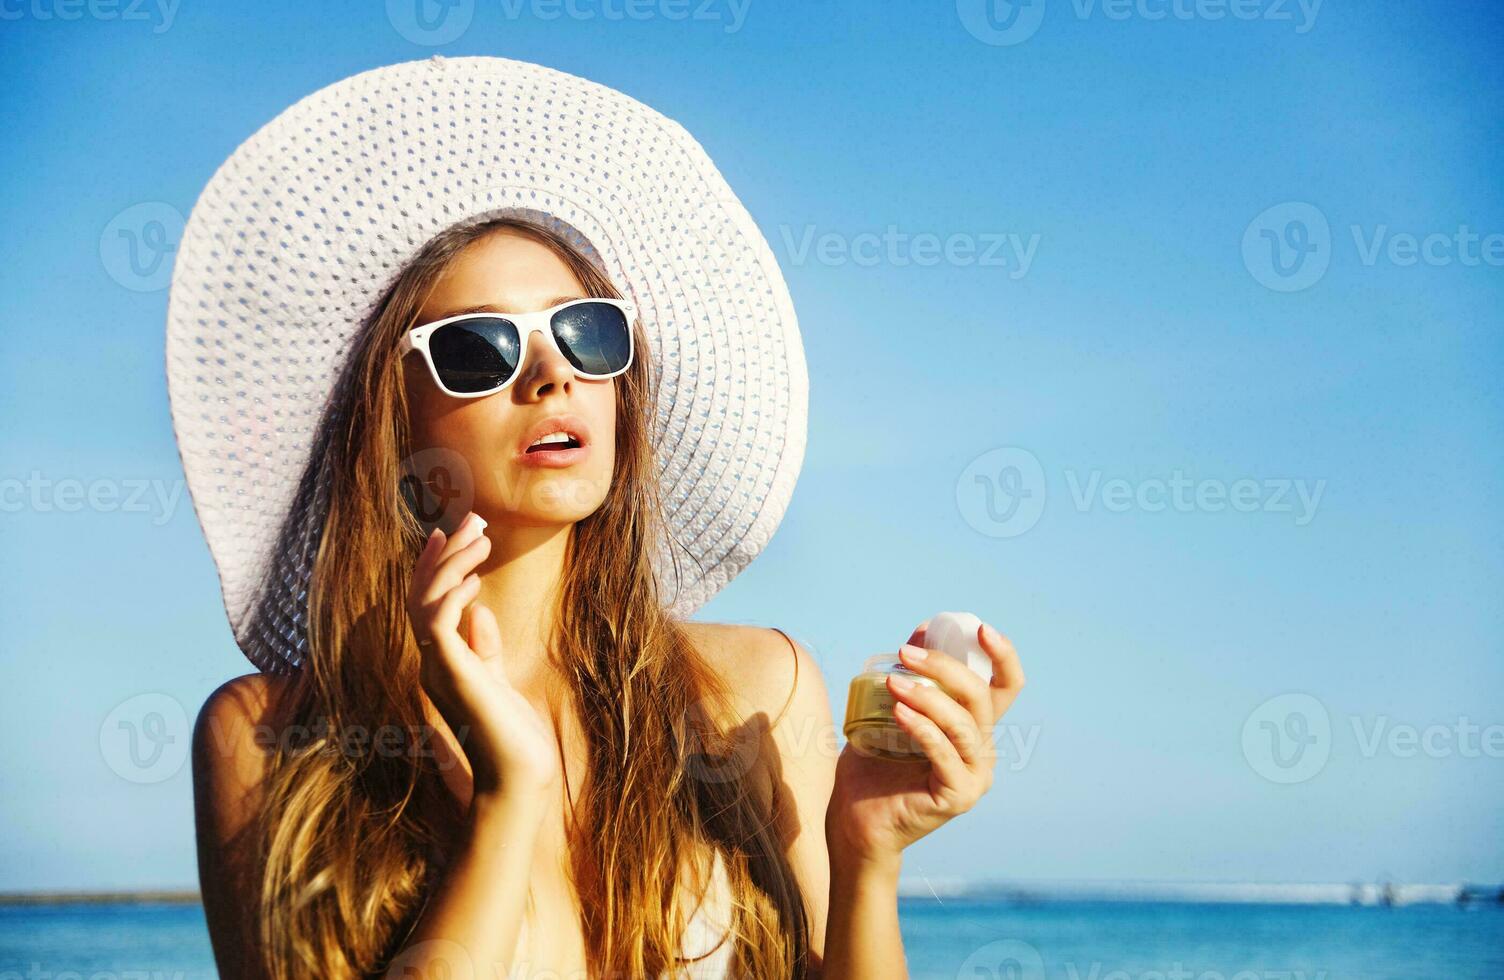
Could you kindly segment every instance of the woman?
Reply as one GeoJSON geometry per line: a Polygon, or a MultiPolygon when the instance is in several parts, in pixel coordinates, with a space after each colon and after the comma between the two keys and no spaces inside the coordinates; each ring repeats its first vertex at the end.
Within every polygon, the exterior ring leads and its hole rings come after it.
{"type": "MultiPolygon", "coordinates": [[[[653,554],[666,535],[658,389],[649,335],[603,266],[559,227],[511,214],[449,223],[404,261],[351,339],[282,529],[255,615],[236,635],[264,672],[230,680],[207,699],[194,733],[194,764],[203,900],[219,966],[225,977],[361,976],[904,977],[896,892],[901,850],[973,804],[992,782],[992,727],[1024,682],[1013,648],[990,627],[978,634],[995,667],[991,686],[948,657],[922,658],[923,624],[904,646],[906,664],[946,687],[893,688],[900,726],[926,746],[926,761],[890,762],[836,749],[827,688],[810,653],[777,630],[688,622],[666,600],[653,554]],[[273,663],[261,646],[285,631],[298,653],[273,663]],[[272,602],[280,579],[291,579],[296,607],[272,602]]],[[[180,262],[191,271],[199,254],[192,220],[180,262]]]]}

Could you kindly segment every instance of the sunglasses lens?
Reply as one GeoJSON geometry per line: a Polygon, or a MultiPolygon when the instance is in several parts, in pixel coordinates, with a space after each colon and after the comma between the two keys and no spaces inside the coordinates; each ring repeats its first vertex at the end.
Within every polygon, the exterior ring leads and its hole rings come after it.
{"type": "Polygon", "coordinates": [[[610,303],[586,302],[573,305],[556,313],[550,322],[561,351],[580,373],[602,376],[618,373],[629,365],[631,350],[630,324],[622,310],[610,303]]]}
{"type": "Polygon", "coordinates": [[[435,368],[444,385],[453,392],[470,393],[494,390],[504,383],[518,370],[520,355],[520,336],[515,324],[501,317],[476,317],[444,325],[429,336],[429,348],[435,368]]]}

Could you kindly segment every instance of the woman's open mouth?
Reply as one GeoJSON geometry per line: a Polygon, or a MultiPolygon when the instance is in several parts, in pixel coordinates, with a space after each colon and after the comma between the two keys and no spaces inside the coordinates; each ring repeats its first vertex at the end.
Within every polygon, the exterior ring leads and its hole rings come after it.
{"type": "Polygon", "coordinates": [[[572,436],[566,435],[562,438],[546,438],[530,446],[526,451],[529,454],[556,452],[564,450],[580,448],[581,444],[572,436]]]}
{"type": "Polygon", "coordinates": [[[574,465],[587,457],[591,450],[591,437],[587,423],[581,417],[571,414],[558,414],[539,420],[529,427],[517,444],[523,447],[516,458],[525,465],[544,467],[564,467],[574,465]]]}

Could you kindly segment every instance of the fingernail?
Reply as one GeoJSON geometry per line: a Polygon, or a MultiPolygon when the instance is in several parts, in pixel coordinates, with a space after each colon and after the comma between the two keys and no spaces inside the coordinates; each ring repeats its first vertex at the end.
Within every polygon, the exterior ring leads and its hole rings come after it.
{"type": "Polygon", "coordinates": [[[914,682],[906,678],[891,674],[892,678],[892,683],[895,688],[901,691],[910,691],[914,686],[914,682]]]}
{"type": "Polygon", "coordinates": [[[921,647],[906,644],[901,647],[901,653],[908,659],[914,662],[922,662],[927,656],[927,650],[921,647]]]}
{"type": "Polygon", "coordinates": [[[984,629],[987,636],[993,643],[998,643],[1001,639],[1001,634],[993,627],[989,624],[984,624],[984,629]]]}

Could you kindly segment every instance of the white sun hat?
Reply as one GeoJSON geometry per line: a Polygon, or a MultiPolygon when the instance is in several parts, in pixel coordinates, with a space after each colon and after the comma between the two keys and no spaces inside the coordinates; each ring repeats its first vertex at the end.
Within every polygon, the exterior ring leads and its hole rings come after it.
{"type": "Polygon", "coordinates": [[[434,235],[456,224],[509,215],[529,218],[566,236],[636,305],[656,371],[658,407],[654,428],[669,537],[652,557],[671,613],[688,617],[750,563],[769,542],[790,501],[805,451],[808,377],[795,312],[777,261],[753,220],[698,142],[679,124],[617,90],[547,67],[501,57],[436,57],[364,71],[304,97],[250,136],[215,172],[191,211],[175,260],[167,312],[166,374],[173,425],[191,498],[218,571],[225,607],[238,646],[264,672],[286,672],[300,666],[307,651],[306,588],[325,513],[324,487],[305,485],[316,428],[357,332],[407,261],[434,235]]]}

